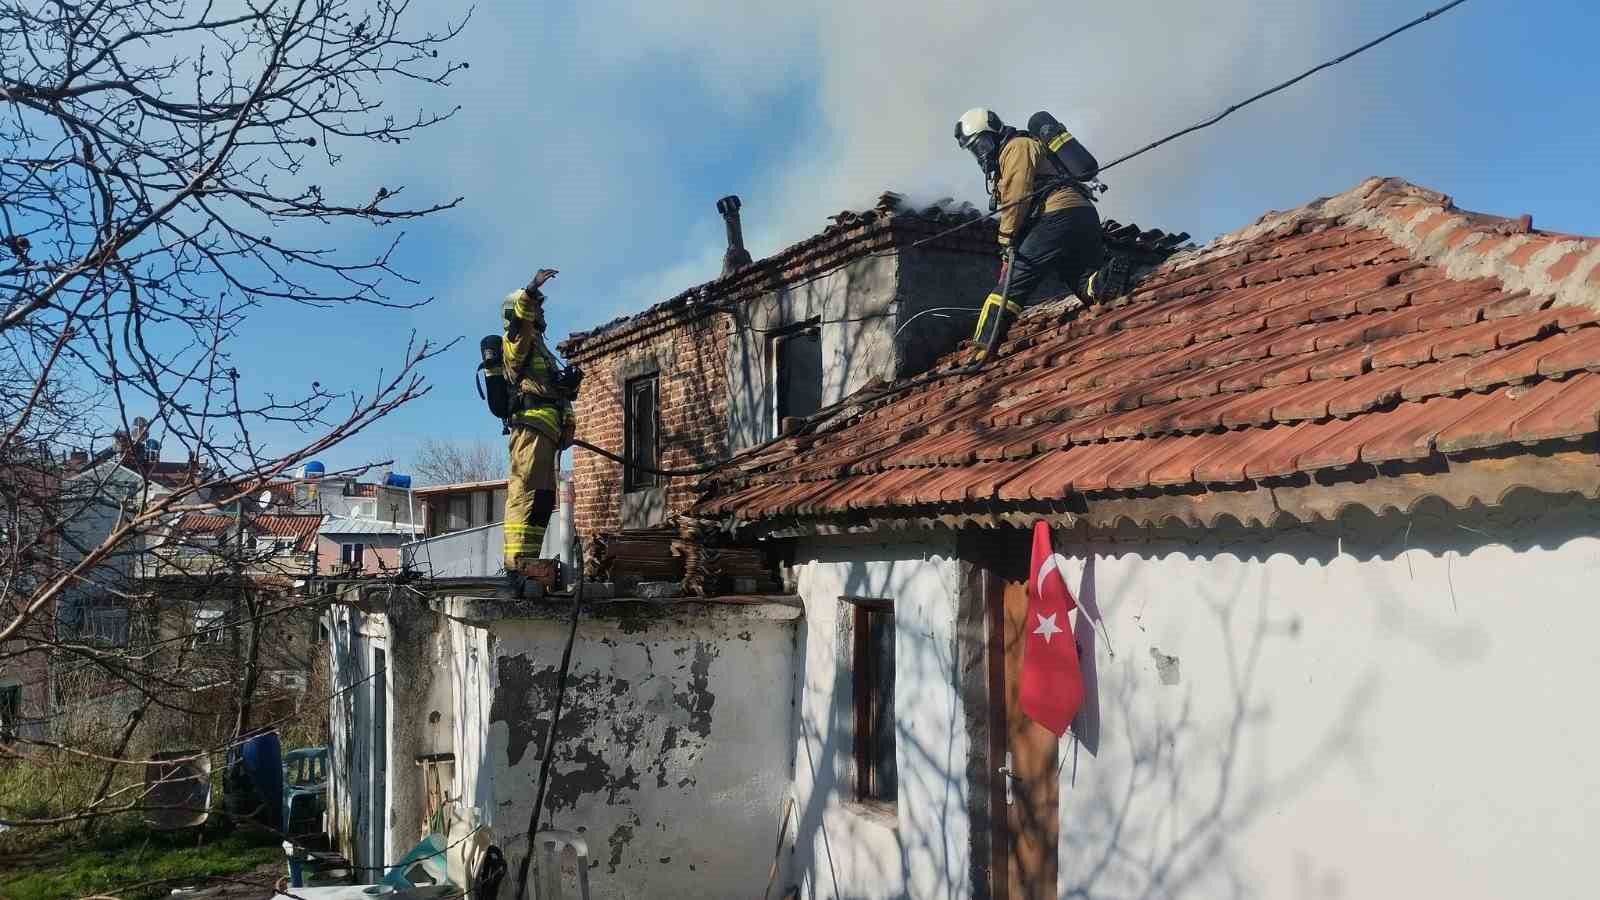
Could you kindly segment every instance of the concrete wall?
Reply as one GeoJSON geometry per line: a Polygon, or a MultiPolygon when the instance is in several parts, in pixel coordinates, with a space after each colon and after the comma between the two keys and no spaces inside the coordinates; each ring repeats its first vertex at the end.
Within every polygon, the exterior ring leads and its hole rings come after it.
{"type": "Polygon", "coordinates": [[[1099,649],[1099,728],[1089,728],[1075,756],[1071,739],[1062,743],[1061,896],[1282,897],[1574,897],[1592,894],[1588,839],[1600,826],[1600,764],[1589,749],[1600,730],[1588,709],[1600,674],[1600,613],[1592,589],[1600,564],[1600,506],[1522,497],[1494,515],[1469,517],[1432,506],[1413,517],[1352,515],[1343,522],[1262,535],[1224,535],[1199,547],[1178,541],[1139,546],[1057,544],[1077,562],[1071,581],[1104,609],[1116,656],[1099,649]]]}
{"type": "MultiPolygon", "coordinates": [[[[765,881],[789,784],[797,609],[775,606],[615,604],[580,628],[552,774],[546,825],[581,830],[590,843],[595,898],[743,895],[765,881]]],[[[345,689],[333,703],[334,806],[341,810],[333,830],[363,865],[369,860],[372,693],[370,681],[372,650],[381,646],[388,653],[388,817],[381,823],[391,862],[418,840],[423,778],[412,762],[417,753],[452,752],[457,756],[450,792],[478,809],[514,868],[523,853],[565,627],[558,605],[515,604],[517,618],[480,615],[483,603],[446,604],[443,617],[395,594],[381,614],[337,606],[331,647],[335,689],[345,689]]]]}
{"type": "Polygon", "coordinates": [[[795,833],[789,878],[806,898],[958,897],[969,894],[971,863],[966,769],[968,740],[960,700],[956,652],[959,566],[953,560],[954,540],[933,539],[915,544],[874,544],[819,540],[804,542],[797,552],[798,578],[806,609],[795,762],[795,833]],[[890,823],[853,803],[852,734],[854,728],[849,607],[836,599],[842,595],[883,597],[895,600],[896,716],[896,756],[900,789],[895,822],[890,823]]]}
{"type": "MultiPolygon", "coordinates": [[[[413,594],[352,587],[345,597],[351,599],[364,590],[368,599],[384,595],[383,606],[368,613],[345,603],[332,607],[331,682],[337,693],[329,708],[333,766],[333,832],[358,865],[372,865],[371,778],[374,752],[386,753],[388,761],[384,792],[387,815],[378,825],[384,830],[385,863],[394,863],[418,841],[424,829],[425,788],[422,769],[414,763],[418,755],[455,752],[456,721],[450,635],[437,615],[413,594]],[[374,740],[374,649],[386,654],[384,686],[388,734],[374,740]]],[[[446,794],[455,795],[454,785],[445,783],[446,794]]]]}
{"type": "Polygon", "coordinates": [[[892,378],[895,364],[892,317],[897,265],[894,257],[867,257],[852,262],[837,271],[808,284],[763,295],[740,305],[739,321],[729,337],[726,381],[728,388],[727,426],[729,446],[735,453],[772,438],[773,386],[771,376],[770,339],[776,331],[820,318],[823,365],[822,406],[833,404],[872,378],[892,378]],[[872,317],[862,321],[840,322],[836,319],[872,317]]]}
{"type": "MultiPolygon", "coordinates": [[[[663,609],[628,603],[631,610],[582,622],[551,775],[546,825],[582,831],[588,839],[592,862],[591,883],[596,898],[745,896],[766,882],[789,780],[796,609],[692,604],[663,609]]],[[[566,626],[553,606],[546,615],[489,622],[480,627],[452,621],[458,706],[457,751],[461,789],[487,809],[496,838],[514,864],[526,850],[525,840],[566,626]]]]}

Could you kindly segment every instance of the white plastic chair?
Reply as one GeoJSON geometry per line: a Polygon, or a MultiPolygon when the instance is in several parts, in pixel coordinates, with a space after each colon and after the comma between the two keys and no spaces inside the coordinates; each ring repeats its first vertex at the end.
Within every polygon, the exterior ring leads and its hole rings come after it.
{"type": "Polygon", "coordinates": [[[578,900],[590,900],[588,877],[589,864],[586,840],[574,832],[550,829],[539,832],[534,843],[541,853],[539,868],[539,889],[535,900],[562,900],[560,860],[563,849],[570,847],[576,855],[576,868],[578,892],[578,900]]]}

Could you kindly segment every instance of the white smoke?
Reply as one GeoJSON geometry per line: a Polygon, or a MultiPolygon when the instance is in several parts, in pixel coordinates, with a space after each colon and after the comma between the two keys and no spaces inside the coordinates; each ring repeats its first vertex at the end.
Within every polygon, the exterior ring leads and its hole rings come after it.
{"type": "MultiPolygon", "coordinates": [[[[686,4],[601,3],[591,8],[622,36],[649,48],[672,47],[739,116],[782,87],[810,62],[816,67],[816,131],[776,167],[771,182],[744,192],[748,245],[758,257],[816,232],[839,210],[869,208],[884,189],[905,194],[913,208],[953,197],[987,210],[981,174],[952,139],[953,122],[969,106],[989,106],[1018,127],[1037,109],[1050,109],[1103,161],[1211,113],[1326,56],[1362,29],[1347,27],[1353,5],[1309,0],[1218,0],[1212,3],[1136,2],[1090,4],[1040,0],[992,0],[986,3],[829,0],[799,11],[795,5],[702,0],[686,4]]],[[[1325,83],[1300,86],[1297,94],[1275,99],[1272,111],[1230,119],[1231,138],[1197,135],[1118,169],[1107,177],[1113,188],[1102,211],[1109,216],[1175,230],[1194,227],[1178,219],[1208,198],[1186,194],[1198,173],[1233,163],[1218,148],[1257,145],[1235,159],[1246,165],[1278,146],[1315,146],[1338,130],[1336,107],[1308,115],[1308,106],[1344,96],[1354,104],[1367,78],[1347,89],[1325,83]]],[[[701,254],[701,275],[713,275],[714,253],[701,254]]]]}

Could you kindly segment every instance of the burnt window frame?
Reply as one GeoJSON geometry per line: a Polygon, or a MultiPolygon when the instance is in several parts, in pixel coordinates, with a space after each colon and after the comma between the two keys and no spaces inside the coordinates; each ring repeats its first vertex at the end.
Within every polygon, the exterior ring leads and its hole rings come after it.
{"type": "MultiPolygon", "coordinates": [[[[784,408],[785,396],[783,381],[782,349],[784,344],[803,335],[815,334],[820,358],[822,337],[820,317],[812,317],[802,322],[796,323],[768,335],[767,344],[768,374],[770,390],[768,437],[776,437],[781,434],[783,420],[794,414],[784,408]]],[[[826,374],[825,360],[819,360],[818,409],[822,407],[822,384],[820,378],[826,374]]]]}
{"type": "Polygon", "coordinates": [[[898,765],[896,756],[895,709],[894,602],[885,598],[845,596],[839,599],[848,606],[852,617],[850,642],[854,730],[852,744],[852,800],[861,807],[891,819],[897,817],[898,789],[898,765]],[[883,785],[885,771],[881,765],[886,756],[890,767],[890,785],[883,785]],[[887,653],[874,640],[887,635],[887,653]],[[882,727],[885,700],[888,706],[887,731],[882,727]],[[875,621],[885,626],[881,631],[873,628],[875,621]],[[883,678],[886,671],[888,677],[886,685],[883,678]]]}
{"type": "Polygon", "coordinates": [[[635,468],[633,464],[649,466],[654,469],[661,468],[661,432],[660,371],[653,371],[628,378],[623,384],[623,457],[632,464],[623,466],[623,492],[631,492],[660,487],[661,476],[635,468]],[[640,452],[641,448],[636,447],[635,425],[637,416],[634,396],[648,387],[650,402],[652,452],[647,459],[640,452]]]}

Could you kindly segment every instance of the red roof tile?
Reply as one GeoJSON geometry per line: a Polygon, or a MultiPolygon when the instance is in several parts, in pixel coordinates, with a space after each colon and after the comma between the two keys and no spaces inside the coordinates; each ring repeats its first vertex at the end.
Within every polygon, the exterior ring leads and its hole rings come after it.
{"type": "MultiPolygon", "coordinates": [[[[1434,256],[1470,253],[1504,236],[1487,217],[1460,214],[1427,191],[1388,183],[1358,187],[1337,216],[1282,214],[1156,270],[1126,302],[1066,319],[1055,305],[1023,316],[996,364],[975,374],[961,371],[950,362],[849,414],[812,421],[805,440],[741,459],[707,481],[701,511],[749,519],[978,501],[1059,501],[1076,494],[1177,489],[1258,481],[1354,465],[1410,460],[1495,448],[1514,457],[1530,443],[1600,433],[1600,374],[1600,330],[1594,297],[1531,292],[1541,274],[1532,252],[1505,263],[1475,253],[1476,267],[1500,266],[1495,277],[1452,279],[1434,256]],[[1464,237],[1452,248],[1414,256],[1397,234],[1415,243],[1430,225],[1464,237]],[[1371,226],[1374,215],[1387,216],[1386,232],[1371,226]]],[[[1565,274],[1576,272],[1594,244],[1573,242],[1561,261],[1565,274]]],[[[1526,246],[1555,246],[1562,238],[1535,234],[1526,246]]]]}
{"type": "MultiPolygon", "coordinates": [[[[281,514],[270,513],[247,515],[246,528],[256,534],[296,539],[295,551],[308,552],[313,549],[318,531],[323,518],[322,514],[281,514]]],[[[226,533],[237,527],[235,518],[231,515],[190,512],[183,515],[173,530],[183,533],[201,535],[214,535],[226,533]]]]}

